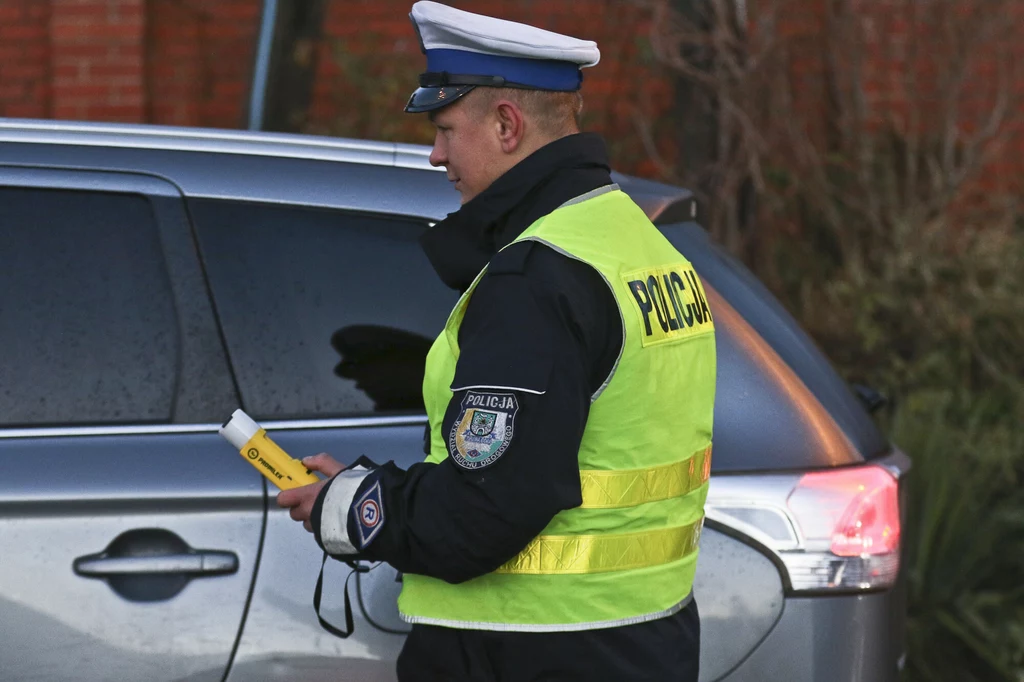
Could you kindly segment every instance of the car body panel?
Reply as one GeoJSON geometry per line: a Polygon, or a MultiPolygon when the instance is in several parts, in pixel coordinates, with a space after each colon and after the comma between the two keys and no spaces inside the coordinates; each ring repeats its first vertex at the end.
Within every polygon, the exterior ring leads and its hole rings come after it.
{"type": "MultiPolygon", "coordinates": [[[[343,590],[348,588],[355,620],[355,632],[349,639],[339,639],[321,629],[312,608],[312,593],[323,556],[311,537],[282,510],[277,509],[272,494],[262,559],[248,615],[228,682],[273,682],[293,679],[356,682],[394,680],[394,662],[404,638],[381,631],[367,622],[358,604],[358,589],[355,580],[345,583],[351,569],[336,561],[327,562],[322,616],[339,627],[345,627],[343,590]]],[[[326,450],[347,465],[364,453],[379,462],[393,460],[406,466],[422,458],[423,422],[418,419],[382,417],[348,421],[349,427],[316,427],[310,422],[266,423],[270,437],[292,456],[298,458],[326,450]]],[[[383,564],[370,575],[394,570],[383,564]]]]}
{"type": "Polygon", "coordinates": [[[734,308],[726,301],[709,280],[705,288],[715,322],[718,363],[712,473],[752,470],[767,471],[857,464],[864,460],[844,432],[793,371],[734,308]]]}
{"type": "Polygon", "coordinates": [[[878,635],[892,632],[891,614],[900,610],[902,606],[898,593],[891,592],[827,597],[788,598],[779,621],[770,633],[745,660],[721,679],[731,682],[763,682],[768,679],[792,682],[857,682],[898,680],[902,651],[900,638],[878,635]]]}
{"type": "MultiPolygon", "coordinates": [[[[264,515],[264,495],[262,478],[238,456],[226,458],[220,437],[212,433],[137,434],[0,437],[0,458],[5,473],[0,482],[0,610],[4,615],[0,629],[0,655],[4,680],[111,680],[140,679],[169,682],[186,678],[213,682],[224,677],[241,623],[257,560],[264,515]],[[176,595],[152,601],[127,600],[104,580],[75,574],[75,559],[101,552],[123,532],[158,528],[174,534],[192,549],[226,551],[237,557],[237,570],[230,574],[193,578],[176,595]]],[[[132,551],[145,555],[145,546],[132,551]]]]}
{"type": "Polygon", "coordinates": [[[322,558],[322,554],[310,535],[283,510],[276,509],[272,498],[268,515],[264,551],[246,620],[227,682],[290,682],[297,679],[306,682],[389,682],[395,679],[395,659],[405,637],[380,631],[367,622],[357,604],[355,580],[346,582],[350,569],[340,562],[328,561],[325,570],[322,616],[337,627],[345,627],[344,588],[349,590],[354,621],[354,635],[343,640],[323,630],[318,623],[311,600],[322,558]]]}

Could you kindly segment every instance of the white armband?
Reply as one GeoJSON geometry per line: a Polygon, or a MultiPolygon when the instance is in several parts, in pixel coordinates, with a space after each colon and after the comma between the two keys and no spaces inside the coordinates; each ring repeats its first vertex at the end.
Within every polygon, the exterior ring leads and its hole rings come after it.
{"type": "Polygon", "coordinates": [[[343,471],[336,476],[328,488],[321,511],[321,539],[324,549],[330,554],[335,555],[339,554],[348,555],[357,553],[357,548],[352,545],[348,532],[349,512],[358,489],[363,480],[372,472],[361,465],[343,471]]]}

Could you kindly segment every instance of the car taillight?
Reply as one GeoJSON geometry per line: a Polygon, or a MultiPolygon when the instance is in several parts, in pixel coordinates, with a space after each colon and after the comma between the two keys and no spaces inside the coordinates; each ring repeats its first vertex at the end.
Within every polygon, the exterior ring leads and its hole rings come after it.
{"type": "Polygon", "coordinates": [[[786,503],[802,528],[806,543],[822,544],[827,541],[832,552],[838,556],[886,555],[895,551],[899,548],[900,526],[897,482],[891,474],[877,466],[862,468],[811,473],[803,476],[786,503]]]}
{"type": "Polygon", "coordinates": [[[802,538],[802,552],[784,552],[783,560],[790,568],[790,577],[794,589],[868,589],[892,586],[899,570],[900,524],[897,480],[886,470],[877,465],[805,474],[788,497],[787,506],[794,517],[802,538]]]}
{"type": "Polygon", "coordinates": [[[772,490],[761,499],[743,503],[736,499],[716,501],[709,500],[709,518],[717,518],[749,535],[774,551],[787,569],[791,588],[794,592],[811,591],[858,591],[890,587],[895,583],[899,569],[900,539],[900,516],[897,479],[886,469],[874,464],[805,474],[782,489],[772,490]]]}

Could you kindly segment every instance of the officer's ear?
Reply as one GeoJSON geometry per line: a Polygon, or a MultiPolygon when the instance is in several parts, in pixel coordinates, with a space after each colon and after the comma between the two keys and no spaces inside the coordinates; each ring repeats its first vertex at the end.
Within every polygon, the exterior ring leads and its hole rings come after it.
{"type": "Polygon", "coordinates": [[[525,122],[522,110],[516,103],[509,100],[501,99],[495,105],[495,128],[503,153],[513,153],[519,149],[525,132],[525,122]]]}

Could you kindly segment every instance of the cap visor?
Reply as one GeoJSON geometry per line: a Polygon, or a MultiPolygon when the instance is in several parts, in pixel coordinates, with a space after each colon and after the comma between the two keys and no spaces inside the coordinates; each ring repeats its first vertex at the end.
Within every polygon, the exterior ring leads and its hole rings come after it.
{"type": "Polygon", "coordinates": [[[441,108],[450,104],[476,87],[475,85],[449,85],[441,87],[420,87],[412,94],[405,108],[406,113],[421,113],[441,108]]]}

